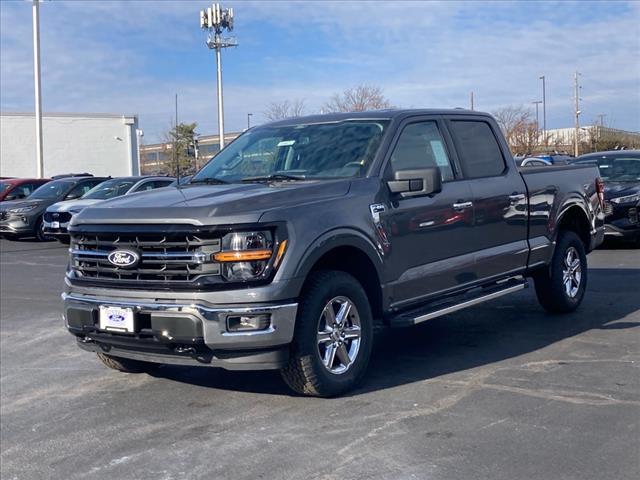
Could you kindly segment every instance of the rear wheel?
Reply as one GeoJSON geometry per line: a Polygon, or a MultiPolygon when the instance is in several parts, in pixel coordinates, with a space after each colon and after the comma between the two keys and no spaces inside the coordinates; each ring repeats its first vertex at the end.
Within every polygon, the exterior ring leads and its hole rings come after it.
{"type": "Polygon", "coordinates": [[[344,272],[334,271],[320,271],[311,274],[301,298],[294,339],[292,344],[289,364],[281,373],[286,383],[296,392],[307,395],[326,397],[334,396],[353,388],[362,378],[366,370],[371,353],[373,335],[371,311],[366,293],[358,281],[352,276],[344,272]]]}
{"type": "Polygon", "coordinates": [[[98,351],[97,356],[104,365],[110,368],[121,372],[130,373],[145,373],[154,370],[159,367],[159,364],[112,356],[99,352],[98,351]]]}
{"type": "Polygon", "coordinates": [[[587,263],[584,245],[576,233],[572,231],[560,231],[550,266],[534,275],[535,288],[539,302],[547,311],[555,313],[566,313],[574,311],[580,304],[584,296],[587,280],[587,263]]]}

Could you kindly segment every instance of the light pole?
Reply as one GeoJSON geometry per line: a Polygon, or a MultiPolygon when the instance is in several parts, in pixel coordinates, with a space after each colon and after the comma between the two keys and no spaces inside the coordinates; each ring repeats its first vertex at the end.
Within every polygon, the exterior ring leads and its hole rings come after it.
{"type": "Polygon", "coordinates": [[[40,43],[39,20],[39,0],[33,0],[32,5],[33,37],[34,65],[34,79],[35,101],[36,138],[37,178],[44,178],[43,148],[42,133],[42,116],[41,93],[40,58],[40,43]]]}
{"type": "Polygon", "coordinates": [[[202,30],[207,30],[208,34],[206,43],[209,49],[215,49],[216,53],[217,79],[218,122],[219,132],[219,142],[220,150],[224,149],[224,121],[223,104],[222,81],[221,52],[223,48],[238,46],[234,38],[223,38],[222,33],[226,28],[230,33],[233,29],[233,8],[222,9],[219,3],[214,3],[211,7],[200,11],[200,26],[202,30]]]}
{"type": "Polygon", "coordinates": [[[543,110],[543,134],[545,145],[547,144],[547,138],[546,134],[547,130],[546,117],[546,79],[544,75],[543,75],[538,78],[543,81],[542,82],[542,92],[543,96],[542,100],[543,110]]]}
{"type": "Polygon", "coordinates": [[[579,141],[580,131],[579,116],[581,113],[579,104],[580,100],[579,93],[580,88],[578,78],[580,74],[577,70],[574,74],[574,88],[575,112],[574,110],[575,118],[575,124],[574,147],[574,156],[577,157],[579,156],[579,141]]]}
{"type": "Polygon", "coordinates": [[[247,129],[249,129],[251,128],[250,121],[252,115],[253,117],[253,114],[251,113],[247,113],[247,129]]]}

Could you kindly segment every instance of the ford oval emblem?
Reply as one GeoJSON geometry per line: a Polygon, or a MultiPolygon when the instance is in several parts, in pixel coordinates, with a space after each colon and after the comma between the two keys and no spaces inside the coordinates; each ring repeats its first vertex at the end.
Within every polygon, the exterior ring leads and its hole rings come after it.
{"type": "Polygon", "coordinates": [[[109,262],[113,265],[117,267],[126,268],[132,267],[138,264],[140,257],[138,253],[132,250],[115,250],[110,253],[107,258],[109,262]]]}

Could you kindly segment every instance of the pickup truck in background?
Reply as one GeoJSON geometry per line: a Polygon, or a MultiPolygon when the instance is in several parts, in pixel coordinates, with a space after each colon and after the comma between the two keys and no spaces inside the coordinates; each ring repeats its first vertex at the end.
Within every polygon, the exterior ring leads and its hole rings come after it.
{"type": "Polygon", "coordinates": [[[393,110],[297,118],[251,128],[209,161],[187,184],[103,202],[74,215],[70,225],[71,247],[63,297],[66,326],[83,349],[95,352],[106,366],[125,372],[142,372],[161,364],[223,367],[227,369],[279,369],[286,383],[301,395],[334,396],[354,387],[364,374],[372,351],[374,326],[406,327],[525,288],[532,277],[539,302],[549,312],[562,313],[576,310],[584,296],[587,279],[587,254],[604,240],[603,186],[596,165],[517,168],[496,122],[489,114],[460,110],[393,110]]]}

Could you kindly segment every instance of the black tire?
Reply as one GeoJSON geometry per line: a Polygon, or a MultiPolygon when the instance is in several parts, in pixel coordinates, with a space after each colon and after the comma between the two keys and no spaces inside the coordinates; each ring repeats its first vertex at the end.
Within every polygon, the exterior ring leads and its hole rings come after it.
{"type": "Polygon", "coordinates": [[[159,364],[124,358],[111,356],[98,351],[97,356],[104,365],[110,368],[121,372],[130,373],[145,373],[154,370],[159,367],[159,364]]]}
{"type": "Polygon", "coordinates": [[[537,298],[544,309],[552,313],[568,313],[576,310],[582,301],[586,289],[587,279],[587,263],[584,244],[574,231],[561,231],[558,236],[553,257],[550,266],[536,273],[534,281],[537,298]],[[576,252],[580,270],[580,278],[574,294],[575,282],[571,279],[570,288],[566,286],[564,275],[568,267],[564,263],[570,251],[576,252]]]}
{"type": "MultiPolygon", "coordinates": [[[[355,387],[365,374],[371,354],[373,339],[373,319],[367,295],[358,281],[352,276],[344,272],[336,271],[318,271],[311,274],[305,285],[300,301],[294,337],[291,347],[289,363],[281,372],[283,379],[295,392],[309,396],[330,397],[338,395],[355,387]],[[335,348],[338,367],[346,370],[341,373],[334,373],[326,367],[321,356],[318,333],[320,326],[326,319],[324,315],[325,307],[335,299],[345,299],[353,306],[346,321],[347,328],[354,329],[355,321],[359,322],[359,342],[352,362],[346,368],[343,363],[339,351],[341,347],[333,347],[338,344],[330,340],[321,348],[335,348]]],[[[342,340],[340,346],[344,345],[343,352],[353,353],[354,340],[342,340]]]]}
{"type": "Polygon", "coordinates": [[[34,230],[36,240],[40,242],[44,242],[52,240],[50,239],[52,238],[46,236],[44,232],[44,224],[43,219],[41,216],[36,222],[34,230]]]}

